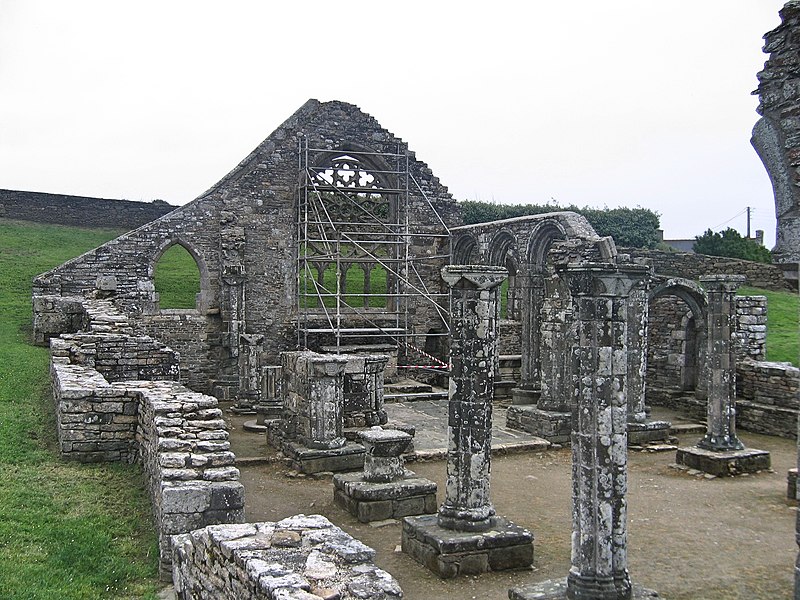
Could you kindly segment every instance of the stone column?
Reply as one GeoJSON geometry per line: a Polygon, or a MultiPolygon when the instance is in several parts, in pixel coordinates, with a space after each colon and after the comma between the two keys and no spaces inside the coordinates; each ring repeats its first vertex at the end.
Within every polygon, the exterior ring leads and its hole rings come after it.
{"type": "MultiPolygon", "coordinates": [[[[794,600],[800,600],[800,552],[799,552],[795,563],[794,576],[794,600]]],[[[797,511],[796,524],[795,539],[798,546],[800,546],[800,511],[797,511]]],[[[798,419],[798,455],[796,465],[800,473],[800,419],[798,419]]],[[[798,494],[798,488],[796,485],[795,490],[795,499],[800,499],[800,494],[798,494]]]]}
{"type": "Polygon", "coordinates": [[[243,427],[245,430],[261,434],[267,430],[267,422],[281,419],[283,410],[282,381],[282,367],[278,365],[270,365],[261,367],[260,388],[260,397],[255,409],[257,417],[253,420],[244,421],[243,427]]]}
{"type": "Polygon", "coordinates": [[[540,368],[539,362],[538,313],[540,309],[543,292],[541,283],[542,277],[531,272],[532,265],[527,265],[517,275],[519,294],[519,300],[522,324],[520,383],[519,387],[512,390],[512,402],[516,405],[527,405],[534,404],[538,398],[539,392],[540,368]]]}
{"type": "Polygon", "coordinates": [[[628,445],[638,445],[653,442],[664,442],[668,440],[671,426],[671,422],[650,420],[647,415],[648,411],[645,402],[645,386],[647,355],[649,306],[648,289],[648,280],[644,279],[636,284],[631,290],[628,300],[627,344],[628,352],[627,400],[628,414],[628,445]]]}
{"type": "Polygon", "coordinates": [[[439,511],[439,525],[445,528],[467,531],[481,531],[491,528],[495,511],[490,501],[491,423],[495,361],[499,315],[499,289],[507,274],[506,268],[451,265],[443,269],[442,276],[451,288],[451,336],[450,347],[451,369],[449,392],[448,445],[447,478],[444,501],[439,511]]]}
{"type": "Polygon", "coordinates": [[[740,275],[713,275],[701,277],[700,281],[706,289],[708,297],[708,330],[707,345],[708,383],[707,432],[703,439],[698,443],[698,447],[714,451],[739,450],[745,448],[736,435],[735,420],[735,371],[736,359],[733,335],[736,330],[736,306],[735,301],[736,291],[746,278],[740,275]]]}
{"type": "Polygon", "coordinates": [[[771,461],[769,452],[753,449],[746,449],[736,434],[735,420],[736,380],[736,352],[734,335],[736,331],[736,290],[746,279],[740,275],[712,275],[699,278],[708,295],[708,319],[705,367],[708,394],[707,423],[707,432],[695,447],[678,448],[676,459],[677,464],[696,469],[715,475],[734,475],[746,472],[754,472],[769,468],[771,461]]]}
{"type": "Polygon", "coordinates": [[[601,263],[569,264],[559,271],[568,284],[572,295],[573,311],[576,327],[571,350],[571,386],[573,390],[572,426],[573,522],[571,567],[566,580],[553,580],[511,590],[508,596],[513,600],[532,600],[536,598],[582,600],[624,600],[650,597],[652,593],[637,587],[635,592],[627,568],[627,533],[626,510],[627,474],[627,382],[629,369],[627,348],[628,298],[632,287],[648,274],[647,267],[636,265],[620,265],[601,263]]]}
{"type": "Polygon", "coordinates": [[[491,266],[451,265],[442,269],[442,277],[450,287],[451,310],[450,361],[447,473],[445,499],[436,517],[408,517],[403,522],[402,549],[441,577],[525,567],[531,564],[533,556],[532,534],[496,514],[490,499],[490,481],[493,395],[496,364],[497,334],[499,315],[499,288],[507,273],[506,268],[491,266]]]}
{"type": "Polygon", "coordinates": [[[572,439],[573,477],[573,510],[572,565],[567,580],[568,598],[626,599],[631,597],[632,586],[627,567],[627,529],[625,496],[627,489],[627,399],[628,358],[627,347],[628,297],[632,287],[647,274],[647,268],[636,265],[615,268],[610,265],[578,265],[569,267],[563,272],[572,293],[577,330],[572,352],[572,380],[575,402],[572,439]]]}

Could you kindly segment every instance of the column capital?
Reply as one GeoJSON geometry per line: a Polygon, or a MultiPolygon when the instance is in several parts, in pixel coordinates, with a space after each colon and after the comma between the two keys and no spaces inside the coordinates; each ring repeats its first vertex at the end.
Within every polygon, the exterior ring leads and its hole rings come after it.
{"type": "Polygon", "coordinates": [[[604,296],[627,297],[635,285],[650,275],[650,268],[644,265],[632,264],[619,265],[611,263],[571,263],[557,269],[558,274],[566,280],[572,294],[579,296],[604,296]]]}
{"type": "Polygon", "coordinates": [[[508,277],[508,270],[503,267],[487,265],[447,265],[442,269],[441,274],[442,278],[451,288],[455,288],[460,284],[465,283],[470,287],[481,289],[491,289],[500,285],[508,277]]]}
{"type": "Polygon", "coordinates": [[[721,274],[717,275],[706,275],[699,278],[700,283],[709,291],[730,292],[734,292],[747,281],[745,275],[721,274]]]}

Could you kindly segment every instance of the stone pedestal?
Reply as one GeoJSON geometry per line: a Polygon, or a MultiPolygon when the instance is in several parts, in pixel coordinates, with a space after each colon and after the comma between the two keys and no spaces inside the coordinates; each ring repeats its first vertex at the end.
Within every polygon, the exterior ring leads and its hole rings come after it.
{"type": "Polygon", "coordinates": [[[263,433],[267,432],[268,421],[273,421],[281,418],[283,413],[282,370],[280,365],[274,366],[263,366],[261,372],[261,393],[259,401],[255,406],[256,419],[245,421],[242,427],[247,431],[258,433],[263,433]]]}
{"type": "Polygon", "coordinates": [[[361,441],[365,449],[364,472],[359,473],[334,475],[334,501],[362,522],[367,522],[436,512],[436,497],[437,485],[432,481],[418,477],[412,472],[405,469],[403,456],[412,440],[412,435],[396,430],[386,430],[376,427],[360,433],[361,441]]]}
{"type": "MultiPolygon", "coordinates": [[[[567,580],[561,580],[555,581],[551,580],[540,583],[524,586],[509,590],[508,596],[510,600],[574,600],[577,598],[588,600],[592,600],[602,597],[589,595],[585,596],[569,596],[567,591],[568,587],[567,580]]],[[[654,591],[646,589],[639,585],[634,584],[628,597],[631,600],[656,600],[662,598],[654,591]]]]}
{"type": "MultiPolygon", "coordinates": [[[[285,389],[285,424],[281,431],[280,448],[292,461],[294,467],[307,474],[324,471],[343,471],[359,469],[363,466],[364,449],[361,445],[347,442],[343,434],[343,375],[348,358],[337,355],[325,355],[306,351],[302,352],[286,352],[281,354],[285,389]]],[[[280,429],[270,427],[267,440],[273,440],[275,431],[280,429]]]]}
{"type": "Polygon", "coordinates": [[[344,398],[343,415],[345,428],[367,427],[387,424],[387,414],[384,408],[384,372],[389,359],[389,355],[350,355],[345,369],[344,386],[344,398]]]}
{"type": "Polygon", "coordinates": [[[570,288],[576,325],[571,352],[571,386],[574,392],[572,447],[573,471],[573,522],[571,567],[566,580],[549,581],[509,591],[509,598],[522,599],[561,598],[595,600],[627,600],[633,597],[656,597],[645,595],[635,596],[627,567],[627,522],[626,518],[627,460],[627,381],[629,370],[627,347],[628,296],[633,285],[646,276],[648,269],[636,265],[594,264],[569,264],[560,271],[570,288]]]}
{"type": "Polygon", "coordinates": [[[402,539],[403,550],[442,577],[452,577],[461,574],[474,574],[490,570],[529,567],[533,558],[532,534],[497,516],[490,500],[491,416],[494,382],[497,365],[497,328],[499,317],[498,288],[507,275],[506,269],[498,267],[452,265],[442,269],[442,278],[450,285],[451,307],[451,328],[450,347],[451,371],[449,395],[447,475],[445,499],[436,516],[408,517],[404,520],[402,539]],[[500,554],[492,554],[489,550],[498,550],[500,554]]]}
{"type": "Polygon", "coordinates": [[[736,367],[736,355],[734,335],[736,330],[736,309],[735,296],[737,288],[746,280],[742,275],[714,275],[699,278],[708,295],[707,376],[708,385],[707,432],[696,446],[678,449],[676,463],[717,475],[729,475],[754,472],[770,466],[769,452],[756,450],[745,451],[744,444],[737,438],[735,421],[736,367]]]}

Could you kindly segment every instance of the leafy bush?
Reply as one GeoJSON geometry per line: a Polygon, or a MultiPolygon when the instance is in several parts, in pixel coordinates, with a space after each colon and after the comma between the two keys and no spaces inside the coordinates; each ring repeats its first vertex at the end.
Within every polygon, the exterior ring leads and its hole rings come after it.
{"type": "Polygon", "coordinates": [[[716,256],[735,258],[766,263],[771,263],[771,252],[752,239],[744,238],[735,229],[729,228],[720,233],[716,233],[709,229],[702,236],[697,236],[692,249],[697,253],[716,256]]]}
{"type": "Polygon", "coordinates": [[[551,204],[542,205],[528,204],[514,204],[508,205],[477,201],[463,201],[461,205],[465,224],[475,224],[510,218],[540,214],[558,211],[572,211],[584,216],[600,236],[613,236],[617,245],[644,248],[653,248],[658,244],[660,223],[658,213],[644,208],[629,208],[599,209],[587,207],[579,208],[575,206],[561,207],[551,204]]]}

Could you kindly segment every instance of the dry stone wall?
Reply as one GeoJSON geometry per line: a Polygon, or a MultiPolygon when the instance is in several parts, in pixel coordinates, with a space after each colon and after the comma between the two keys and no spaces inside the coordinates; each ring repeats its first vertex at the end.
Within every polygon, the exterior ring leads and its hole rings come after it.
{"type": "Polygon", "coordinates": [[[652,261],[656,274],[677,277],[695,281],[704,275],[741,274],[746,277],[746,285],[773,290],[784,291],[791,288],[784,279],[783,270],[775,265],[730,258],[691,253],[669,252],[648,249],[630,248],[623,248],[619,251],[629,254],[633,259],[644,259],[652,261]]]}
{"type": "Polygon", "coordinates": [[[373,565],[375,552],[319,515],[299,515],[276,522],[270,522],[212,526],[174,537],[173,579],[178,600],[214,599],[219,600],[334,600],[391,600],[403,598],[403,592],[394,577],[373,565]]]}
{"type": "Polygon", "coordinates": [[[141,202],[46,193],[0,189],[0,217],[11,219],[85,227],[109,228],[120,229],[134,229],[154,220],[177,208],[163,201],[141,202]]]}
{"type": "Polygon", "coordinates": [[[800,413],[800,369],[787,363],[779,363],[747,360],[737,364],[736,381],[737,402],[736,409],[738,426],[749,431],[788,438],[795,438],[797,434],[798,411],[800,413]]]}

